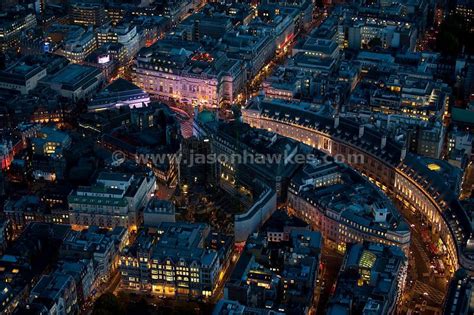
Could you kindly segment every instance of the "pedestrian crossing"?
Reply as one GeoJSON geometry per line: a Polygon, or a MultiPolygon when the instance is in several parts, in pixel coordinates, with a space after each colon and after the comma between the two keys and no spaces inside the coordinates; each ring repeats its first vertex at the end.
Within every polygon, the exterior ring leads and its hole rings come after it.
{"type": "Polygon", "coordinates": [[[445,297],[445,293],[425,283],[421,282],[417,280],[413,288],[413,291],[424,296],[428,301],[429,298],[429,300],[438,305],[442,305],[443,302],[445,297]],[[427,293],[427,295],[425,294],[423,293],[427,293]]]}
{"type": "Polygon", "coordinates": [[[426,264],[429,266],[431,263],[429,258],[426,252],[426,248],[415,238],[413,238],[413,243],[421,256],[425,264],[426,264]]]}
{"type": "Polygon", "coordinates": [[[193,127],[192,122],[188,121],[183,121],[185,122],[181,122],[181,132],[183,137],[186,138],[190,138],[193,134],[193,127]]]}

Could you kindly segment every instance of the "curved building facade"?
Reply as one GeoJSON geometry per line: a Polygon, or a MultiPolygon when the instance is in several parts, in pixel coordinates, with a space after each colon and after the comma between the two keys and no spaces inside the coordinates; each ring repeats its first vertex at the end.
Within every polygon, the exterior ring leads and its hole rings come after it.
{"type": "Polygon", "coordinates": [[[293,176],[288,189],[288,210],[306,221],[323,234],[326,245],[342,252],[346,251],[346,243],[369,241],[386,245],[393,245],[399,247],[408,255],[410,243],[410,228],[393,204],[382,191],[368,180],[352,169],[343,164],[337,163],[323,153],[320,158],[316,158],[308,162],[293,176]]]}
{"type": "Polygon", "coordinates": [[[402,203],[414,212],[421,214],[431,227],[431,232],[439,237],[440,244],[447,256],[451,271],[461,266],[474,272],[474,242],[472,238],[471,220],[460,204],[452,185],[448,183],[446,173],[450,173],[449,164],[436,160],[438,164],[427,161],[423,158],[406,153],[406,149],[378,132],[356,122],[323,114],[314,105],[273,99],[274,100],[253,100],[242,112],[243,120],[253,127],[265,129],[302,142],[319,149],[332,156],[338,157],[367,177],[387,194],[402,203]]]}
{"type": "Polygon", "coordinates": [[[234,237],[236,243],[245,242],[251,234],[258,230],[274,212],[276,210],[277,202],[277,197],[275,191],[262,183],[255,183],[255,186],[259,185],[263,186],[253,191],[256,195],[255,201],[244,213],[236,214],[234,217],[234,237]]]}

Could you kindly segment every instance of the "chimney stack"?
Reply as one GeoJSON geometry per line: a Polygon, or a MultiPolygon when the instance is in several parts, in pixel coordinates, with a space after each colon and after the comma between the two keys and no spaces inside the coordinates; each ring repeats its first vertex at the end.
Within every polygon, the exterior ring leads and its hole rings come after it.
{"type": "Polygon", "coordinates": [[[405,143],[402,148],[401,150],[400,161],[403,161],[405,159],[407,151],[406,143],[405,143]]]}
{"type": "Polygon", "coordinates": [[[359,125],[359,138],[361,138],[363,136],[364,132],[364,127],[363,125],[359,125]]]}
{"type": "Polygon", "coordinates": [[[382,135],[381,142],[381,149],[385,148],[387,140],[387,136],[386,135],[382,135]]]}

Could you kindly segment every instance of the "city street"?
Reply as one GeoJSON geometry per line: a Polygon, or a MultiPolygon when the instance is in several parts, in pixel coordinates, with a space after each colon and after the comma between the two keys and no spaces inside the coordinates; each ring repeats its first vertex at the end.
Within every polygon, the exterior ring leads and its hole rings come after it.
{"type": "Polygon", "coordinates": [[[424,244],[420,234],[421,232],[420,228],[424,223],[412,214],[410,210],[405,208],[401,203],[397,203],[398,208],[400,209],[405,219],[411,226],[411,240],[408,275],[405,291],[402,297],[402,307],[399,314],[404,314],[409,311],[419,311],[419,314],[441,314],[442,308],[450,277],[448,273],[444,276],[440,276],[436,277],[432,269],[432,262],[435,258],[428,250],[428,246],[424,244]]]}
{"type": "Polygon", "coordinates": [[[326,308],[329,301],[330,297],[334,290],[336,283],[337,276],[339,272],[342,263],[343,255],[342,255],[334,250],[323,248],[322,252],[321,263],[320,265],[322,269],[320,272],[315,290],[317,290],[315,297],[314,314],[321,314],[326,308]]]}
{"type": "Polygon", "coordinates": [[[36,314],[87,315],[271,315],[366,314],[389,315],[474,315],[474,31],[474,2],[470,0],[442,1],[326,1],[88,0],[34,1],[2,0],[0,36],[0,205],[0,315],[36,314]]]}
{"type": "Polygon", "coordinates": [[[222,271],[222,275],[219,275],[219,279],[217,283],[216,288],[211,299],[211,303],[216,303],[221,299],[224,297],[224,290],[225,284],[230,277],[236,264],[239,259],[241,254],[238,250],[234,249],[234,250],[231,254],[231,260],[224,270],[222,271]]]}

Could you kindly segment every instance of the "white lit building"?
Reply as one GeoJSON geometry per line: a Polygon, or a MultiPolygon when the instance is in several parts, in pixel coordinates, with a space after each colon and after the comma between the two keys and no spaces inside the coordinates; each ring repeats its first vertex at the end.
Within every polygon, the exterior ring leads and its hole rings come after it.
{"type": "Polygon", "coordinates": [[[98,46],[111,42],[112,43],[118,43],[123,44],[125,48],[129,59],[133,58],[139,50],[140,39],[137,30],[136,26],[125,23],[114,26],[109,25],[105,25],[97,29],[97,38],[98,46]]]}
{"type": "Polygon", "coordinates": [[[182,103],[212,107],[216,107],[223,102],[232,103],[244,85],[245,73],[241,61],[227,58],[224,53],[212,55],[208,53],[197,51],[200,47],[194,43],[183,43],[184,47],[178,48],[181,42],[174,41],[168,44],[166,40],[157,42],[155,48],[146,48],[140,52],[137,58],[135,83],[151,95],[164,100],[174,100],[182,103]]]}
{"type": "Polygon", "coordinates": [[[39,81],[47,75],[47,69],[37,65],[28,65],[23,62],[15,63],[15,64],[0,72],[0,88],[2,89],[16,91],[20,92],[22,94],[27,94],[36,87],[39,81]]]}
{"type": "Polygon", "coordinates": [[[408,226],[391,202],[385,195],[369,182],[352,170],[334,162],[324,161],[328,158],[322,155],[322,158],[311,161],[295,174],[290,183],[288,191],[288,206],[291,211],[311,224],[316,229],[322,233],[326,244],[342,252],[346,250],[346,243],[368,241],[397,246],[407,252],[410,244],[410,231],[408,226]]]}
{"type": "Polygon", "coordinates": [[[140,224],[140,219],[139,212],[147,203],[156,189],[155,177],[151,173],[141,176],[136,176],[128,174],[101,172],[95,184],[91,186],[81,186],[72,192],[68,197],[70,220],[71,224],[86,226],[94,225],[112,228],[118,226],[127,227],[131,229],[136,229],[136,226],[140,224]]]}
{"type": "Polygon", "coordinates": [[[98,93],[88,105],[88,111],[98,111],[125,106],[132,108],[139,108],[146,105],[150,102],[150,97],[146,92],[132,83],[122,78],[119,78],[113,82],[98,93]]]}
{"type": "Polygon", "coordinates": [[[63,43],[63,48],[58,51],[58,53],[63,55],[67,58],[74,63],[79,63],[85,60],[88,55],[97,48],[97,42],[92,30],[88,30],[79,37],[70,37],[63,43]]]}

